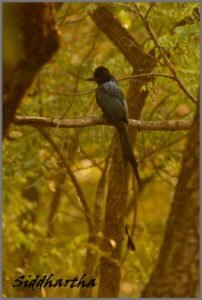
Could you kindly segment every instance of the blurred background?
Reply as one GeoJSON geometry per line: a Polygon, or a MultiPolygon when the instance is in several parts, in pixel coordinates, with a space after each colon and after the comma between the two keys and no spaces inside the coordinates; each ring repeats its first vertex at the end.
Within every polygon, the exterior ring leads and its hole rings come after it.
{"type": "MultiPolygon", "coordinates": [[[[90,208],[94,208],[98,184],[105,168],[105,164],[110,150],[115,129],[108,126],[94,126],[74,129],[48,128],[48,134],[57,146],[59,152],[55,151],[50,143],[37,128],[26,126],[12,126],[3,147],[3,297],[78,297],[79,289],[69,289],[65,288],[36,290],[11,288],[13,280],[23,274],[41,275],[54,273],[59,278],[70,278],[83,274],[87,245],[88,229],[81,200],[77,190],[82,189],[83,196],[90,208]],[[79,184],[77,188],[67,170],[65,161],[79,184]]],[[[56,9],[56,21],[61,37],[60,49],[38,74],[17,111],[18,115],[71,119],[102,115],[95,101],[95,84],[84,80],[92,75],[95,68],[101,65],[106,66],[117,79],[132,74],[133,68],[120,51],[95,23],[89,15],[97,8],[95,3],[64,3],[56,9]],[[75,96],[78,92],[84,94],[75,96]]],[[[143,288],[147,283],[157,260],[180,168],[182,155],[188,131],[139,131],[137,135],[134,151],[138,160],[140,173],[146,184],[142,195],[138,198],[135,236],[136,250],[135,254],[124,250],[121,273],[120,297],[139,297],[143,288]]],[[[156,3],[149,14],[149,19],[159,41],[167,52],[176,71],[192,94],[197,95],[199,74],[199,23],[193,13],[199,9],[199,3],[156,3]]],[[[174,81],[163,77],[155,77],[147,83],[142,77],[135,80],[142,83],[141,89],[148,91],[147,100],[140,119],[154,121],[175,119],[192,120],[195,112],[195,106],[179,88],[174,81]]],[[[154,45],[147,33],[140,18],[134,14],[132,4],[111,3],[106,5],[121,24],[136,40],[144,53],[150,53],[154,45]]],[[[15,64],[22,53],[17,41],[16,48],[12,47],[18,32],[13,32],[7,23],[4,26],[4,62],[15,64]]],[[[162,74],[167,73],[167,68],[160,58],[152,72],[162,74]]],[[[120,81],[121,88],[126,94],[130,84],[129,80],[120,81]]],[[[133,221],[133,209],[128,208],[127,220],[130,225],[133,221]]],[[[150,3],[138,3],[145,14],[148,10],[150,3]]],[[[128,40],[122,40],[126,47],[133,47],[128,40]]],[[[129,187],[129,199],[133,194],[132,183],[129,187]]],[[[93,291],[92,297],[97,295],[97,286],[93,291]]]]}

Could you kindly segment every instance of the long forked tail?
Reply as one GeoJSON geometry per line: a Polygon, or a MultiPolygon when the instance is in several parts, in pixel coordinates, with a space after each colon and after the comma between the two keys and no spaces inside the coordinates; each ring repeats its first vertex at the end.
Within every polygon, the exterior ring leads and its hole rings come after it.
{"type": "Polygon", "coordinates": [[[123,121],[117,128],[119,132],[121,146],[122,148],[122,152],[125,159],[132,165],[134,172],[136,178],[139,186],[139,189],[142,189],[142,185],[139,174],[138,169],[138,165],[135,158],[130,140],[127,125],[123,121]]]}

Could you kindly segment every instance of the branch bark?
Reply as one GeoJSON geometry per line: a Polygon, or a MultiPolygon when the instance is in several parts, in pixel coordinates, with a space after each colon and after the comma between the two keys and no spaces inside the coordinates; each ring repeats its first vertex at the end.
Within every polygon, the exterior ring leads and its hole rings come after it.
{"type": "Polygon", "coordinates": [[[154,57],[150,56],[142,51],[140,45],[136,41],[134,37],[126,30],[118,20],[112,13],[109,8],[101,4],[94,11],[89,13],[92,19],[95,23],[107,36],[121,52],[132,66],[133,66],[135,71],[137,72],[142,69],[144,62],[148,69],[153,65],[155,65],[156,62],[154,57]]]}
{"type": "MultiPolygon", "coordinates": [[[[64,120],[41,117],[20,116],[16,116],[13,123],[19,126],[27,126],[25,125],[36,127],[45,127],[68,128],[79,128],[93,126],[102,125],[113,126],[101,117],[94,117],[75,119],[68,119],[64,120]]],[[[153,121],[144,121],[129,119],[128,122],[129,126],[140,131],[141,130],[147,130],[152,131],[156,130],[163,131],[168,131],[187,130],[191,129],[192,122],[188,120],[175,120],[153,121]]]]}

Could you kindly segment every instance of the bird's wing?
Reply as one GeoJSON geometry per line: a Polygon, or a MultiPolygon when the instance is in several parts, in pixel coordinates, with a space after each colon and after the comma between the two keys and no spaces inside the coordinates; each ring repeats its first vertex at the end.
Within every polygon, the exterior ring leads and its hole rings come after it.
{"type": "Polygon", "coordinates": [[[128,116],[128,112],[126,102],[125,102],[123,93],[118,85],[115,81],[112,81],[105,83],[98,88],[96,93],[96,97],[98,105],[99,105],[106,116],[111,122],[115,123],[118,121],[123,120],[127,122],[128,116]]]}

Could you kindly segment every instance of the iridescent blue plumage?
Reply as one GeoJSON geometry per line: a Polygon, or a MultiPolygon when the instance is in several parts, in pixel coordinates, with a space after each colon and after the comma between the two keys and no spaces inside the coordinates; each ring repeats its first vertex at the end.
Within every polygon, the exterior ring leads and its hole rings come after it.
{"type": "Polygon", "coordinates": [[[96,91],[96,99],[98,104],[101,108],[107,118],[114,126],[119,127],[120,120],[121,121],[128,122],[128,112],[123,93],[115,80],[111,80],[111,81],[100,84],[97,90],[96,91]]]}
{"type": "Polygon", "coordinates": [[[127,125],[128,121],[128,111],[126,103],[124,97],[124,95],[118,84],[116,80],[109,72],[106,68],[101,66],[96,69],[94,73],[94,77],[88,80],[93,80],[97,82],[98,86],[96,93],[96,100],[98,105],[99,105],[108,121],[117,128],[118,132],[119,130],[120,141],[122,148],[123,155],[126,160],[131,163],[140,188],[141,188],[141,183],[139,175],[137,168],[137,164],[130,141],[127,125]]]}

